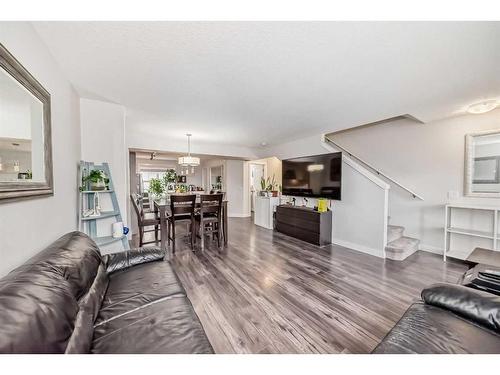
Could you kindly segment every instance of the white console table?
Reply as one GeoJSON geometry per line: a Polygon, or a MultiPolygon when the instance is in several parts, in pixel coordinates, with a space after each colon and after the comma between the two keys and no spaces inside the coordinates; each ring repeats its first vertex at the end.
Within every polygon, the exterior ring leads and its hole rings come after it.
{"type": "Polygon", "coordinates": [[[491,250],[497,250],[499,234],[498,231],[498,217],[500,210],[500,205],[492,205],[476,203],[461,202],[459,203],[449,203],[445,205],[444,247],[443,257],[446,262],[446,257],[450,257],[465,260],[470,253],[475,249],[471,248],[469,253],[467,253],[450,250],[450,242],[452,234],[487,239],[491,241],[491,250]],[[452,226],[452,213],[454,209],[471,210],[480,210],[492,212],[492,222],[491,224],[492,230],[481,230],[452,226]]]}
{"type": "Polygon", "coordinates": [[[256,196],[255,202],[254,213],[254,224],[261,226],[268,229],[273,229],[273,215],[276,208],[280,203],[280,197],[270,197],[256,196]]]}

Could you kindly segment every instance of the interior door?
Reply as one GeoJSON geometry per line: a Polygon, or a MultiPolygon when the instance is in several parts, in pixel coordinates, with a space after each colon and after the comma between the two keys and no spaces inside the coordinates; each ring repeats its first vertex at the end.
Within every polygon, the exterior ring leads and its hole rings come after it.
{"type": "Polygon", "coordinates": [[[255,202],[255,198],[257,194],[260,189],[260,182],[262,177],[263,179],[264,175],[264,165],[260,164],[251,164],[250,173],[250,181],[251,203],[251,211],[254,212],[255,202]]]}

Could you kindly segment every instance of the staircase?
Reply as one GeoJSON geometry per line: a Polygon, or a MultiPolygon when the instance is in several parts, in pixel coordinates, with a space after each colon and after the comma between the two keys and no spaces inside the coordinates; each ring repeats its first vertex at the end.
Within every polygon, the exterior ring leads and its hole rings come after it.
{"type": "Polygon", "coordinates": [[[412,254],[418,250],[419,240],[414,238],[404,236],[404,227],[398,226],[388,225],[387,230],[387,244],[385,248],[386,258],[394,260],[402,261],[412,254]]]}
{"type": "MultiPolygon", "coordinates": [[[[389,198],[389,189],[394,187],[409,193],[411,199],[424,201],[424,198],[408,187],[402,184],[376,167],[348,150],[331,138],[334,133],[322,136],[323,146],[327,149],[334,152],[341,151],[344,163],[350,166],[377,186],[385,190],[385,194],[382,202],[386,212],[379,212],[377,217],[383,218],[382,214],[387,214],[389,206],[388,202],[389,198]]],[[[376,255],[386,258],[399,261],[403,260],[418,250],[420,240],[410,237],[404,236],[404,227],[400,226],[388,225],[389,215],[381,228],[380,238],[387,229],[387,238],[377,243],[376,247],[383,254],[376,255]],[[382,250],[384,241],[386,241],[384,253],[382,250]]],[[[373,224],[380,228],[380,222],[373,222],[373,224]]],[[[370,223],[364,225],[370,225],[370,223]]]]}

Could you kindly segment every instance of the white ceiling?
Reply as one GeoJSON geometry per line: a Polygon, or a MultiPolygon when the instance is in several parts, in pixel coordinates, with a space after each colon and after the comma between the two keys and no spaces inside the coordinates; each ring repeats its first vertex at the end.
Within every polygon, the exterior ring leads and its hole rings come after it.
{"type": "Polygon", "coordinates": [[[488,98],[500,98],[500,22],[492,22],[160,22],[35,22],[34,26],[80,94],[86,97],[103,99],[127,106],[129,125],[144,128],[149,132],[170,130],[173,136],[182,139],[187,131],[191,132],[195,140],[257,147],[263,142],[274,144],[316,133],[336,131],[408,113],[424,122],[453,115],[469,104],[488,98]]]}

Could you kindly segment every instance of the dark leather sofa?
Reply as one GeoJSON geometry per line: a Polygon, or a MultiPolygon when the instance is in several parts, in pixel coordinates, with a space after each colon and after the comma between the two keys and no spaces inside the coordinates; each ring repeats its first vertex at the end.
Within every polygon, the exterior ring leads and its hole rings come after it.
{"type": "Polygon", "coordinates": [[[102,256],[95,242],[80,231],[67,234],[0,280],[0,353],[214,353],[212,348],[185,292],[169,262],[164,259],[164,254],[159,248],[143,248],[102,256]]]}
{"type": "Polygon", "coordinates": [[[372,353],[385,354],[400,354],[422,353],[433,354],[456,353],[500,353],[500,296],[460,285],[446,284],[435,284],[422,291],[422,302],[412,304],[400,320],[375,349],[372,353]]]}

